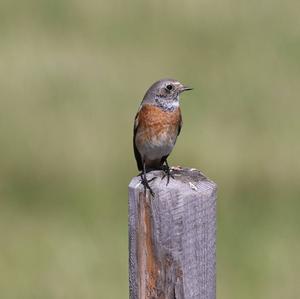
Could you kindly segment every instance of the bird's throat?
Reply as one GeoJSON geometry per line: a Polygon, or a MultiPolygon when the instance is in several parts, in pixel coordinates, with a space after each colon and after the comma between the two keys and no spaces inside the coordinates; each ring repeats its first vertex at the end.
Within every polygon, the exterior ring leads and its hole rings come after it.
{"type": "Polygon", "coordinates": [[[164,111],[171,112],[175,110],[179,107],[179,100],[171,100],[173,101],[166,100],[162,100],[156,99],[155,101],[155,105],[164,111]]]}

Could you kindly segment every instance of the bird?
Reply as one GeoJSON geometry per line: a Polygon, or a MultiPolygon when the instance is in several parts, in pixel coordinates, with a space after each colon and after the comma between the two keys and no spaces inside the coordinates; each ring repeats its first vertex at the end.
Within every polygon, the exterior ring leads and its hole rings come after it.
{"type": "Polygon", "coordinates": [[[167,160],[176,143],[177,137],[180,133],[182,126],[182,118],[179,97],[182,92],[193,89],[184,85],[177,80],[168,78],[159,80],[152,84],[146,92],[140,105],[134,121],[133,143],[134,153],[138,169],[140,172],[141,182],[144,186],[144,191],[149,190],[153,197],[154,193],[149,184],[150,181],[147,180],[146,173],[152,170],[162,170],[166,173],[163,177],[167,176],[167,184],[169,183],[170,177],[174,178],[171,173],[167,160]]]}

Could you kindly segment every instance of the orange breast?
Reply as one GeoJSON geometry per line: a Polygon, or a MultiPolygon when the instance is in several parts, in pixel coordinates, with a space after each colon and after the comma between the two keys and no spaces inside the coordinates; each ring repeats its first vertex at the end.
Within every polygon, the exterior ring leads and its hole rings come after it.
{"type": "Polygon", "coordinates": [[[181,115],[179,107],[172,112],[163,110],[153,105],[146,104],[142,106],[136,118],[135,127],[137,128],[135,138],[135,144],[143,160],[147,166],[156,168],[160,165],[162,157],[168,156],[171,152],[175,144],[177,138],[179,127],[181,124],[181,115]]]}
{"type": "Polygon", "coordinates": [[[139,112],[139,117],[138,121],[139,131],[143,133],[145,139],[152,139],[153,135],[157,137],[163,134],[172,134],[170,135],[176,134],[177,135],[179,126],[181,122],[181,112],[179,107],[172,112],[164,111],[157,107],[152,105],[146,104],[141,109],[139,112]]]}

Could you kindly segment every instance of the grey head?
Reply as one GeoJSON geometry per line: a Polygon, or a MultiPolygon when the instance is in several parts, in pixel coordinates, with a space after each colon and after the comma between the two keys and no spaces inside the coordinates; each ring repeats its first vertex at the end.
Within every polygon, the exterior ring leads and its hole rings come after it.
{"type": "Polygon", "coordinates": [[[175,109],[179,106],[179,96],[182,92],[193,89],[186,86],[174,79],[161,79],[153,84],[147,91],[143,99],[142,104],[151,104],[159,107],[164,110],[171,111],[175,109]]]}

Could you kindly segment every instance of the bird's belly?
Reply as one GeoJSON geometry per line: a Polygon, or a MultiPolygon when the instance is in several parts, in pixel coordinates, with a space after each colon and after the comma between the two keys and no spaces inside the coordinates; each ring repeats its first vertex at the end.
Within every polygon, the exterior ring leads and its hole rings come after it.
{"type": "Polygon", "coordinates": [[[173,148],[175,144],[177,136],[174,129],[166,127],[162,130],[154,132],[154,130],[150,128],[143,130],[145,132],[140,132],[136,137],[136,144],[139,151],[147,160],[156,160],[160,159],[165,156],[169,155],[173,148]]]}

